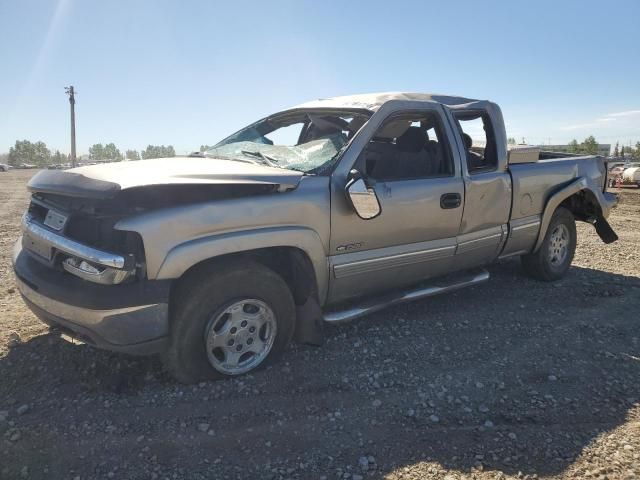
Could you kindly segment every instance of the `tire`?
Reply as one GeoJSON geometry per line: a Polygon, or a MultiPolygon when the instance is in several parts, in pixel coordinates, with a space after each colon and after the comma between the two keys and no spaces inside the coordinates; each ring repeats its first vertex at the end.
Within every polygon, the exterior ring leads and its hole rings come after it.
{"type": "Polygon", "coordinates": [[[193,272],[181,282],[174,298],[175,304],[172,309],[169,346],[165,354],[165,364],[172,377],[182,383],[191,383],[240,375],[261,368],[274,361],[284,350],[292,338],[295,322],[295,307],[292,295],[285,281],[272,270],[258,263],[247,261],[237,260],[233,262],[216,263],[193,272]]]}
{"type": "Polygon", "coordinates": [[[524,270],[529,276],[542,281],[554,281],[563,277],[568,270],[573,259],[577,242],[577,236],[574,216],[569,210],[563,207],[558,207],[552,217],[541,246],[537,252],[521,256],[521,260],[524,270]]]}

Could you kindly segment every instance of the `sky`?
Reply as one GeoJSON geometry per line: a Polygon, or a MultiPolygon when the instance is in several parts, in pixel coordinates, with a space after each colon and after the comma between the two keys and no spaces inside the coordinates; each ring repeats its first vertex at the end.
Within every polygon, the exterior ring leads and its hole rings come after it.
{"type": "Polygon", "coordinates": [[[635,144],[640,138],[640,1],[447,1],[274,0],[270,1],[54,0],[0,0],[0,153],[7,152],[17,139],[42,140],[52,149],[69,152],[69,105],[63,87],[75,85],[78,153],[86,153],[92,144],[114,142],[120,150],[143,149],[149,144],[172,144],[180,154],[198,149],[201,144],[211,144],[263,116],[312,99],[338,95],[384,91],[408,91],[442,93],[491,100],[501,105],[509,136],[531,143],[564,143],[593,134],[600,143],[635,144]]]}

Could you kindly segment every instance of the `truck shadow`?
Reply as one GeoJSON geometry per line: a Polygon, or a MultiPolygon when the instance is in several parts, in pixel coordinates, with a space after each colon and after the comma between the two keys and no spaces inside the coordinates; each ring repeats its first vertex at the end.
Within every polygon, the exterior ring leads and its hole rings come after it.
{"type": "MultiPolygon", "coordinates": [[[[547,285],[524,278],[516,261],[506,261],[491,267],[492,281],[466,290],[392,308],[350,324],[328,327],[325,347],[293,346],[275,366],[238,380],[188,387],[177,386],[166,376],[158,359],[129,357],[71,344],[48,334],[12,348],[0,361],[0,405],[17,405],[41,398],[83,399],[99,410],[101,401],[136,403],[150,397],[185,392],[164,409],[135,408],[127,422],[153,422],[156,415],[193,424],[206,418],[218,434],[177,439],[152,429],[147,435],[163,445],[167,462],[176,461],[197,451],[223,452],[228,462],[242,462],[242,452],[232,449],[238,439],[262,446],[267,436],[273,447],[253,449],[253,461],[260,466],[277,457],[296,468],[302,457],[316,463],[318,472],[362,473],[357,459],[370,454],[376,460],[365,467],[370,477],[401,476],[405,468],[431,468],[443,475],[445,470],[466,473],[478,469],[514,474],[556,475],[564,472],[597,437],[625,424],[629,412],[640,400],[640,325],[636,320],[640,305],[640,278],[575,267],[563,281],[547,285]],[[288,421],[275,423],[272,415],[256,415],[247,420],[232,414],[238,408],[283,412],[288,421]]],[[[80,408],[65,415],[78,423],[96,413],[93,406],[90,414],[80,408]]],[[[71,444],[56,462],[77,464],[71,444]]],[[[47,444],[56,442],[55,433],[45,434],[47,444]]],[[[114,419],[133,407],[113,413],[114,419]]]]}

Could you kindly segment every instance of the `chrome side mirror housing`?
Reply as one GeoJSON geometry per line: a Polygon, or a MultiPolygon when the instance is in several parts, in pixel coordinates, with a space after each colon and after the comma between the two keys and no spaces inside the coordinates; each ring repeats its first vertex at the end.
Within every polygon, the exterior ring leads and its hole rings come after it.
{"type": "Polygon", "coordinates": [[[356,170],[352,170],[350,174],[350,179],[347,183],[345,188],[347,198],[357,215],[361,218],[366,220],[376,218],[381,212],[381,207],[377,196],[374,189],[368,186],[360,173],[356,170]]]}

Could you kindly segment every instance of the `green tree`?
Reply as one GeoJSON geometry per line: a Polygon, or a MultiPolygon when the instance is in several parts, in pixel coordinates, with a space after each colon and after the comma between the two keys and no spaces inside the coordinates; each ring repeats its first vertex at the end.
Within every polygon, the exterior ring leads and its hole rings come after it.
{"type": "Polygon", "coordinates": [[[117,148],[114,143],[110,143],[104,146],[103,154],[104,156],[103,158],[108,160],[117,161],[121,160],[122,158],[121,152],[117,148]]]}
{"type": "Polygon", "coordinates": [[[174,147],[170,145],[168,146],[160,146],[148,145],[146,149],[142,153],[142,158],[145,159],[172,157],[176,156],[174,147]]]}
{"type": "Polygon", "coordinates": [[[596,140],[592,134],[582,142],[580,146],[580,153],[584,153],[588,154],[593,155],[598,153],[598,144],[596,140]]]}
{"type": "Polygon", "coordinates": [[[93,160],[105,160],[118,161],[123,159],[122,155],[119,149],[118,150],[114,143],[110,143],[103,146],[102,144],[95,144],[89,148],[89,158],[93,160]]]}
{"type": "Polygon", "coordinates": [[[104,146],[101,144],[94,144],[93,146],[89,148],[89,158],[92,160],[103,160],[104,158],[104,146]]]}
{"type": "Polygon", "coordinates": [[[137,150],[127,150],[126,153],[126,158],[129,160],[140,160],[140,156],[137,150]]]}
{"type": "Polygon", "coordinates": [[[26,140],[20,141],[17,140],[14,146],[10,148],[8,159],[9,165],[16,166],[22,163],[29,163],[32,161],[33,149],[32,143],[26,140]]]}
{"type": "Polygon", "coordinates": [[[568,151],[571,153],[578,153],[580,149],[580,147],[576,139],[574,139],[568,143],[568,151]]]}
{"type": "Polygon", "coordinates": [[[39,141],[34,144],[35,151],[34,154],[34,162],[36,165],[43,166],[49,164],[51,157],[51,153],[44,142],[39,141]]]}
{"type": "Polygon", "coordinates": [[[155,147],[151,145],[148,145],[146,149],[141,151],[141,155],[142,159],[158,158],[156,157],[155,156],[155,147]]]}
{"type": "Polygon", "coordinates": [[[56,150],[55,153],[52,158],[52,162],[57,165],[60,164],[64,163],[64,161],[66,157],[65,156],[61,154],[59,150],[56,150]]]}
{"type": "MultiPolygon", "coordinates": [[[[516,141],[514,137],[509,137],[507,141],[508,144],[511,145],[515,145],[516,143],[516,141]]],[[[202,150],[203,152],[202,148],[201,146],[201,152],[202,150]]]]}
{"type": "Polygon", "coordinates": [[[158,149],[158,146],[148,145],[146,149],[141,152],[142,159],[147,159],[158,158],[160,157],[158,149]]]}
{"type": "Polygon", "coordinates": [[[23,163],[34,164],[40,166],[46,166],[49,162],[51,158],[51,153],[44,142],[40,141],[33,143],[27,140],[16,141],[14,146],[10,148],[8,159],[9,164],[15,166],[23,163]]]}
{"type": "Polygon", "coordinates": [[[620,156],[624,159],[625,155],[625,149],[624,145],[623,145],[620,152],[620,156]]]}
{"type": "Polygon", "coordinates": [[[633,157],[639,159],[640,159],[640,142],[637,142],[635,146],[635,150],[633,153],[633,157]]]}
{"type": "MultiPolygon", "coordinates": [[[[211,145],[201,145],[200,148],[200,152],[204,152],[213,148],[215,147],[211,145]]],[[[515,139],[514,142],[515,144],[515,139]]]]}
{"type": "Polygon", "coordinates": [[[613,154],[614,157],[618,157],[619,155],[619,142],[616,142],[616,143],[613,154]]]}

